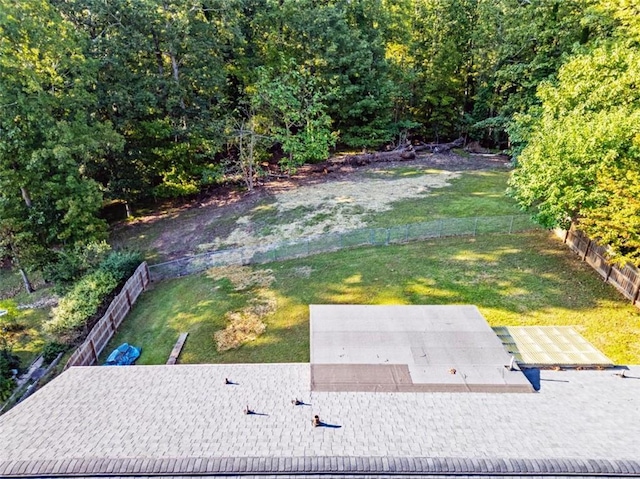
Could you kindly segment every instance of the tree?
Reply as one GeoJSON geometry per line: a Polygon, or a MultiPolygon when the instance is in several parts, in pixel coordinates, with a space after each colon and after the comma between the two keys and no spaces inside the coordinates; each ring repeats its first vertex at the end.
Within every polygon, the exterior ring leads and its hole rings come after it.
{"type": "Polygon", "coordinates": [[[97,122],[91,111],[95,77],[92,63],[83,56],[84,38],[44,0],[30,0],[18,3],[7,0],[0,1],[0,247],[22,271],[26,288],[30,289],[25,273],[25,269],[40,268],[53,259],[52,249],[105,237],[106,224],[95,216],[102,203],[101,191],[97,183],[86,176],[86,165],[92,159],[119,149],[121,145],[120,137],[114,133],[109,124],[97,122]]]}
{"type": "Polygon", "coordinates": [[[594,238],[604,240],[611,246],[613,258],[620,262],[629,261],[639,264],[638,237],[640,233],[636,219],[638,183],[640,167],[640,94],[637,89],[640,79],[640,55],[636,42],[623,35],[585,54],[576,55],[561,68],[557,85],[544,82],[538,90],[542,105],[539,115],[520,118],[526,146],[518,158],[518,166],[511,181],[515,196],[525,208],[532,208],[538,221],[546,227],[565,226],[574,221],[594,238]]]}
{"type": "Polygon", "coordinates": [[[215,177],[216,155],[222,151],[225,142],[224,129],[228,115],[237,105],[228,105],[226,73],[233,63],[227,64],[231,49],[239,46],[235,22],[239,2],[218,0],[145,0],[133,2],[129,0],[70,0],[56,2],[91,39],[89,54],[98,63],[97,82],[97,112],[102,119],[110,121],[125,140],[124,151],[97,159],[88,165],[90,175],[102,184],[108,197],[130,201],[161,197],[173,197],[195,193],[215,177]]]}
{"type": "Polygon", "coordinates": [[[289,174],[294,173],[297,168],[305,163],[325,160],[329,155],[329,148],[334,145],[336,136],[331,130],[331,119],[326,112],[327,107],[322,100],[328,96],[320,90],[318,83],[305,67],[298,67],[292,59],[285,63],[286,67],[284,73],[278,73],[272,69],[262,69],[253,97],[253,104],[263,117],[268,132],[281,147],[286,156],[280,163],[284,170],[289,174]]]}
{"type": "Polygon", "coordinates": [[[255,184],[256,178],[260,172],[259,164],[266,154],[265,143],[269,142],[270,138],[257,132],[259,128],[256,112],[251,106],[249,108],[238,113],[237,117],[234,121],[229,133],[229,146],[232,151],[231,155],[236,155],[235,165],[240,172],[244,181],[248,191],[253,191],[255,184]]]}

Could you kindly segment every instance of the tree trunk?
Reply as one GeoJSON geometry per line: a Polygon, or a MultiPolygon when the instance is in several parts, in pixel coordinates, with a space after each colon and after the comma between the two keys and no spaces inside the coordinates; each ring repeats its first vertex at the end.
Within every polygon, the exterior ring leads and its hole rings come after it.
{"type": "Polygon", "coordinates": [[[23,268],[19,268],[20,273],[26,290],[29,294],[33,293],[34,290],[29,280],[25,270],[23,268]]]}
{"type": "Polygon", "coordinates": [[[30,197],[30,195],[28,191],[25,187],[21,187],[21,193],[27,207],[31,208],[32,206],[32,201],[30,197]]]}

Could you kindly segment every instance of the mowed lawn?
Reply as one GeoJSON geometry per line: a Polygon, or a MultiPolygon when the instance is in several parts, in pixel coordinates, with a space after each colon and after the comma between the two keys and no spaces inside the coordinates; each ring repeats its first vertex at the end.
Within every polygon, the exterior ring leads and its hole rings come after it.
{"type": "Polygon", "coordinates": [[[238,349],[221,353],[216,350],[213,334],[225,326],[224,313],[243,307],[251,299],[251,292],[236,292],[227,281],[216,281],[203,274],[158,283],[143,296],[110,344],[108,350],[125,341],[143,347],[143,355],[137,364],[161,364],[165,362],[180,332],[191,333],[180,358],[181,363],[276,362],[303,362],[309,360],[309,304],[476,304],[491,325],[571,325],[618,364],[640,364],[640,312],[571,252],[551,233],[543,230],[514,235],[493,235],[474,238],[452,238],[393,246],[355,249],[255,267],[271,269],[276,279],[270,288],[277,298],[277,311],[266,318],[267,330],[262,336],[238,349]]]}

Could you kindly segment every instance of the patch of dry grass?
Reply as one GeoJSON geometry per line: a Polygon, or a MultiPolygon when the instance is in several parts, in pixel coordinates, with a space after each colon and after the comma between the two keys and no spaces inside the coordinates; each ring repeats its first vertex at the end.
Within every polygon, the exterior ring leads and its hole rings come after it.
{"type": "Polygon", "coordinates": [[[207,273],[209,277],[216,280],[223,279],[230,281],[236,291],[245,291],[251,288],[255,296],[251,299],[246,307],[237,311],[230,311],[225,316],[227,327],[214,333],[214,338],[218,351],[225,351],[238,348],[244,344],[256,339],[267,329],[263,319],[276,310],[277,303],[275,297],[269,288],[275,279],[271,270],[253,270],[249,267],[237,266],[227,266],[210,269],[207,273]]]}
{"type": "Polygon", "coordinates": [[[226,279],[231,282],[236,291],[243,291],[252,287],[263,288],[267,288],[272,284],[275,279],[271,270],[267,269],[258,271],[254,271],[250,268],[243,266],[232,265],[230,266],[222,266],[209,269],[206,274],[210,278],[214,280],[226,279]]]}

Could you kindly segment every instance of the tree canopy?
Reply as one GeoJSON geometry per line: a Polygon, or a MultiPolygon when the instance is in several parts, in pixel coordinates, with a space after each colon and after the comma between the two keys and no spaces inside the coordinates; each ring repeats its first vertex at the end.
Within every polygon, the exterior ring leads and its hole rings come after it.
{"type": "Polygon", "coordinates": [[[57,262],[64,253],[105,237],[106,225],[96,214],[105,200],[146,201],[192,195],[239,171],[247,188],[252,188],[265,162],[278,163],[286,175],[304,163],[325,160],[333,148],[372,149],[396,145],[408,137],[428,141],[446,141],[461,137],[513,153],[517,167],[512,183],[513,195],[547,227],[577,221],[591,234],[608,242],[619,259],[638,262],[637,187],[638,173],[638,43],[640,39],[640,7],[628,0],[217,0],[0,0],[0,255],[27,269],[57,262]]]}
{"type": "Polygon", "coordinates": [[[574,55],[560,69],[556,82],[544,82],[539,87],[540,108],[517,118],[515,127],[524,138],[525,146],[518,158],[518,166],[512,180],[515,196],[525,207],[532,208],[541,224],[550,227],[559,226],[566,227],[573,221],[586,232],[609,246],[614,261],[640,264],[640,96],[637,87],[640,83],[640,54],[637,28],[622,24],[615,34],[587,51],[574,55]]]}

